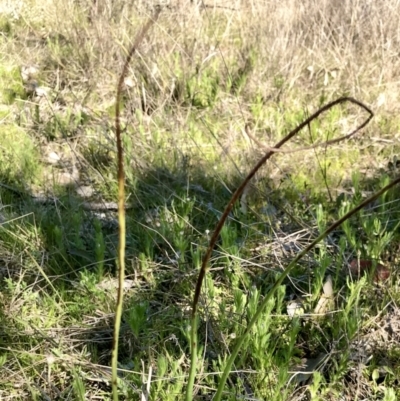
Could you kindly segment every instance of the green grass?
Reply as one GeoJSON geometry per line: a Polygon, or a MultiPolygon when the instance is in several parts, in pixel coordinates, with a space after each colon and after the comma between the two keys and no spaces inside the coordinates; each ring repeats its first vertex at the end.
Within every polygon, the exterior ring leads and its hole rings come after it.
{"type": "MultiPolygon", "coordinates": [[[[246,123],[257,140],[271,147],[320,106],[345,93],[371,105],[377,116],[357,138],[318,150],[276,154],[256,175],[244,198],[233,208],[213,253],[199,303],[198,361],[193,400],[212,400],[232,349],[280,274],[290,261],[328,226],[371,193],[398,176],[397,160],[399,123],[396,102],[399,69],[381,40],[389,37],[395,44],[398,21],[390,1],[371,11],[370,19],[360,18],[361,7],[354,7],[354,21],[328,36],[328,14],[334,20],[336,14],[325,5],[315,6],[310,0],[307,16],[285,4],[271,10],[261,7],[253,12],[271,19],[257,23],[250,9],[242,12],[221,9],[163,11],[154,31],[141,45],[128,73],[132,83],[124,88],[122,112],[127,185],[127,226],[126,289],[120,341],[120,400],[184,400],[190,364],[190,317],[196,279],[211,235],[231,195],[264,151],[243,133],[246,123]],[[382,38],[376,28],[376,15],[393,15],[383,27],[382,38]],[[357,34],[360,28],[372,36],[362,41],[357,34]]],[[[34,1],[17,11],[17,18],[3,10],[0,19],[0,113],[2,132],[0,151],[0,377],[0,398],[20,400],[110,400],[111,380],[110,364],[116,292],[116,255],[118,227],[114,203],[117,197],[116,156],[113,121],[116,84],[127,50],[147,11],[120,4],[113,9],[94,10],[90,1],[78,5],[48,0],[45,7],[34,1]],[[32,64],[37,66],[36,84],[48,94],[42,97],[28,89],[21,71],[32,64]],[[78,190],[84,185],[92,190],[88,198],[78,190]]],[[[345,223],[298,263],[270,300],[242,346],[224,390],[223,400],[335,400],[346,399],[393,400],[398,399],[400,325],[398,260],[399,230],[399,189],[395,188],[345,223]],[[323,316],[315,316],[328,275],[332,278],[333,298],[323,316]],[[350,277],[349,266],[355,259],[372,264],[364,278],[350,277]],[[380,262],[391,270],[388,282],[374,282],[380,262]],[[292,301],[300,302],[300,312],[292,318],[287,312],[292,301]]],[[[348,133],[364,118],[353,106],[336,107],[301,132],[287,148],[304,147],[348,133]]]]}

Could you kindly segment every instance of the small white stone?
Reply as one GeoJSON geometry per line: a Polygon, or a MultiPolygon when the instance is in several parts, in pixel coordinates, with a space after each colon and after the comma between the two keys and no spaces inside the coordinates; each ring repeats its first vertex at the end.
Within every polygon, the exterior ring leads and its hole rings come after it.
{"type": "Polygon", "coordinates": [[[328,297],[332,297],[333,295],[333,289],[332,278],[329,274],[323,286],[323,291],[324,295],[328,297]]]}
{"type": "Polygon", "coordinates": [[[294,300],[290,302],[289,302],[287,306],[287,313],[290,317],[299,316],[303,314],[304,314],[304,310],[302,304],[300,300],[294,300]]]}
{"type": "Polygon", "coordinates": [[[94,190],[91,186],[85,186],[83,185],[76,188],[76,192],[78,195],[79,196],[85,198],[93,196],[94,190]]]}
{"type": "Polygon", "coordinates": [[[49,152],[47,156],[47,162],[51,164],[54,164],[58,163],[61,159],[59,155],[57,153],[53,152],[49,152]]]}

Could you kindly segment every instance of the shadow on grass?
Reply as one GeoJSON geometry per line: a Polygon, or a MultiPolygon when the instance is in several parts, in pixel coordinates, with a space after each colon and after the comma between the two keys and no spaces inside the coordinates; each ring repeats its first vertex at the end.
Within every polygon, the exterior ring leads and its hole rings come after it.
{"type": "MultiPolygon", "coordinates": [[[[52,199],[40,200],[2,188],[0,192],[4,213],[0,230],[3,291],[0,312],[2,326],[1,347],[5,350],[8,346],[30,357],[19,360],[20,368],[12,364],[16,370],[25,370],[48,395],[67,394],[75,381],[74,370],[78,364],[83,371],[96,373],[103,382],[100,386],[86,379],[85,384],[93,394],[109,390],[109,372],[98,366],[109,366],[111,356],[113,315],[116,288],[115,257],[118,238],[117,211],[104,204],[104,208],[89,209],[87,199],[78,196],[72,187],[63,187],[52,199]],[[43,359],[49,352],[55,358],[54,371],[62,370],[62,360],[56,353],[69,354],[72,362],[67,371],[68,379],[51,387],[35,370],[29,371],[34,362],[46,370],[47,363],[43,359]]],[[[209,236],[240,177],[235,177],[229,182],[198,169],[172,171],[165,168],[154,168],[138,176],[134,186],[128,185],[126,295],[119,360],[122,368],[132,372],[144,372],[153,359],[156,365],[162,352],[166,359],[170,376],[185,376],[189,355],[188,328],[191,303],[201,257],[208,244],[209,236]]],[[[209,295],[210,285],[218,289],[214,299],[227,309],[236,290],[248,295],[255,287],[265,294],[279,272],[305,242],[317,236],[315,206],[323,201],[327,220],[336,218],[340,202],[353,196],[341,195],[332,205],[320,194],[300,193],[289,185],[284,185],[267,196],[258,187],[250,200],[247,213],[243,214],[239,203],[234,209],[211,260],[212,283],[208,281],[206,290],[209,295]]],[[[228,334],[235,324],[245,324],[246,317],[231,315],[232,322],[218,319],[220,311],[205,297],[201,307],[200,342],[207,345],[205,360],[212,371],[219,368],[219,358],[229,346],[228,334]]],[[[285,300],[308,290],[318,267],[318,249],[315,254],[306,259],[286,282],[285,300]]],[[[305,329],[299,332],[297,340],[299,355],[311,357],[328,348],[320,342],[330,337],[333,343],[335,335],[330,322],[321,324],[325,333],[319,335],[305,329]]],[[[387,195],[385,214],[380,216],[381,206],[377,205],[369,212],[388,222],[387,229],[395,227],[400,211],[396,190],[387,195]]],[[[127,398],[140,394],[143,379],[140,374],[126,373],[123,391],[127,398]]],[[[359,182],[360,190],[354,196],[363,197],[362,190],[376,188],[382,178],[373,178],[359,182]]],[[[291,329],[280,321],[274,330],[284,337],[291,329]]],[[[184,379],[174,382],[174,393],[183,393],[184,379]]],[[[277,343],[274,353],[284,358],[284,350],[277,343]]],[[[332,259],[338,258],[340,264],[344,264],[344,257],[332,251],[332,259]]],[[[243,367],[252,362],[250,355],[241,362],[243,367]]],[[[170,384],[156,390],[162,393],[170,384]]],[[[206,383],[215,387],[214,378],[206,383]]],[[[210,392],[199,390],[206,398],[210,392]]],[[[287,312],[277,309],[276,314],[287,312]]],[[[325,376],[329,381],[329,368],[325,376]]],[[[384,293],[381,301],[388,299],[384,293]]]]}

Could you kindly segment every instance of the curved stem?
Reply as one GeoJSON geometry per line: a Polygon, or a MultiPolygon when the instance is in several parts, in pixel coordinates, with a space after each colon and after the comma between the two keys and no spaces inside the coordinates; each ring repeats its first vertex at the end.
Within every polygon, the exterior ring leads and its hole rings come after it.
{"type": "MultiPolygon", "coordinates": [[[[353,103],[368,112],[369,116],[362,124],[349,134],[325,143],[325,145],[342,141],[351,137],[367,125],[373,116],[373,112],[366,106],[357,100],[350,97],[342,97],[331,102],[322,107],[299,125],[265,154],[256,165],[233,194],[221,217],[211,238],[209,246],[204,256],[196,285],[192,306],[191,349],[191,364],[189,374],[188,386],[186,396],[186,401],[191,401],[196,371],[197,359],[197,307],[204,278],[207,271],[209,259],[214,248],[223,226],[236,201],[241,195],[247,185],[262,165],[287,142],[320,115],[336,105],[346,102],[353,103]]],[[[238,352],[239,348],[236,349],[236,355],[232,354],[228,360],[229,364],[229,368],[224,370],[221,380],[223,386],[225,382],[229,371],[238,352]]],[[[219,398],[222,393],[221,386],[218,390],[219,398]]],[[[243,343],[243,339],[238,347],[243,343]]]]}

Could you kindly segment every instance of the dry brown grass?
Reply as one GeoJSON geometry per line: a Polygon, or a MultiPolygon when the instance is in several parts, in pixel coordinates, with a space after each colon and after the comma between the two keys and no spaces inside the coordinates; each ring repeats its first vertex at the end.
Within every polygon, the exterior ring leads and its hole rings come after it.
{"type": "MultiPolygon", "coordinates": [[[[207,7],[199,11],[187,1],[178,5],[174,2],[165,10],[154,33],[141,48],[141,56],[132,67],[132,74],[148,74],[153,86],[158,87],[160,98],[153,100],[162,105],[171,91],[172,82],[178,65],[186,75],[192,74],[197,67],[206,68],[211,59],[218,58],[218,72],[223,80],[234,71],[234,66],[243,67],[252,50],[256,54],[247,91],[253,95],[256,87],[268,100],[276,91],[274,81],[281,77],[286,90],[282,99],[287,99],[287,92],[308,93],[313,99],[316,91],[325,90],[329,96],[338,91],[347,91],[350,95],[366,97],[372,102],[380,95],[385,95],[387,108],[395,108],[399,69],[398,53],[400,34],[398,26],[399,12],[396,1],[374,2],[348,1],[306,1],[299,4],[289,0],[278,2],[273,1],[253,2],[249,1],[235,2],[220,8],[207,7]]],[[[83,95],[86,89],[90,89],[106,102],[113,100],[116,72],[120,69],[126,47],[137,30],[138,23],[151,13],[148,6],[139,8],[122,1],[105,2],[103,8],[91,1],[65,1],[47,0],[43,2],[26,1],[17,13],[19,23],[24,29],[16,29],[17,35],[10,43],[17,51],[8,53],[14,62],[39,64],[48,74],[60,73],[58,85],[55,78],[46,82],[58,91],[66,78],[70,86],[79,88],[83,95]],[[46,45],[46,40],[58,37],[59,45],[54,49],[46,45]],[[65,55],[56,54],[63,50],[65,55]]],[[[298,102],[304,101],[301,95],[298,102]]]]}
{"type": "MultiPolygon", "coordinates": [[[[313,111],[322,101],[331,99],[339,94],[354,96],[371,105],[378,114],[371,132],[375,139],[383,136],[394,140],[396,122],[386,123],[387,116],[396,119],[400,68],[397,52],[400,40],[398,7],[395,1],[377,2],[345,1],[308,1],[300,3],[285,1],[238,1],[228,4],[221,2],[203,2],[208,6],[196,8],[189,1],[173,2],[165,8],[153,34],[142,44],[139,55],[132,64],[127,95],[130,99],[130,109],[145,109],[144,123],[147,129],[161,128],[162,132],[173,130],[175,144],[188,141],[184,133],[193,108],[188,100],[185,86],[189,80],[197,91],[208,91],[203,85],[214,85],[210,80],[218,79],[219,89],[230,81],[244,77],[245,81],[239,92],[219,90],[212,108],[207,111],[208,118],[218,130],[221,142],[232,154],[243,151],[243,125],[252,121],[262,139],[270,145],[291,123],[285,112],[295,113],[306,108],[313,111]],[[257,95],[262,109],[257,113],[251,110],[257,95]]],[[[151,13],[150,2],[142,2],[137,6],[121,1],[98,3],[85,0],[65,1],[48,0],[44,2],[26,1],[17,12],[15,33],[2,48],[13,65],[38,65],[41,73],[41,85],[48,87],[55,93],[56,100],[52,107],[84,109],[92,116],[93,131],[104,130],[108,125],[102,116],[108,117],[114,104],[116,75],[121,68],[127,49],[139,26],[151,13]]],[[[138,125],[132,115],[126,112],[129,124],[138,125]]]]}

